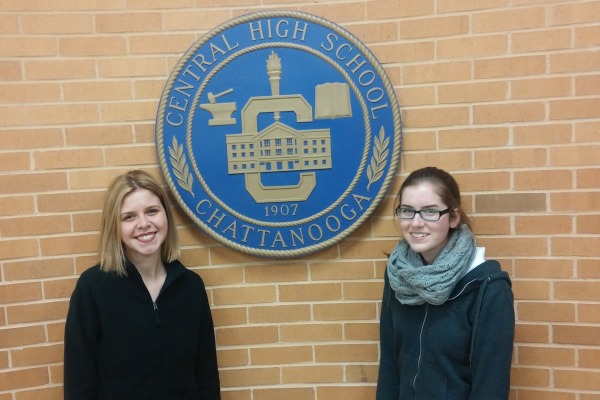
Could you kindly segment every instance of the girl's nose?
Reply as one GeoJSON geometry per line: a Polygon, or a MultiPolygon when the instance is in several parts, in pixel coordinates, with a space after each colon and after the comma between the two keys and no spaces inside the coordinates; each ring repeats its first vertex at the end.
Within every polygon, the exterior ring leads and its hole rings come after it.
{"type": "Polygon", "coordinates": [[[139,227],[144,228],[148,226],[150,224],[148,218],[144,215],[145,216],[141,216],[138,220],[138,223],[139,227]]]}
{"type": "Polygon", "coordinates": [[[416,226],[420,226],[424,225],[424,222],[419,213],[416,213],[413,218],[411,222],[411,225],[416,226]]]}

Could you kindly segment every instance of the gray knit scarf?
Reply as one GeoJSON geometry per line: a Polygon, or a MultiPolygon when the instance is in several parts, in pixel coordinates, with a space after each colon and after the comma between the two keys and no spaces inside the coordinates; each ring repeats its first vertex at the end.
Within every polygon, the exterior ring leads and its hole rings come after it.
{"type": "Polygon", "coordinates": [[[475,238],[467,226],[463,224],[452,232],[446,244],[432,265],[426,265],[420,255],[412,250],[405,240],[401,240],[390,255],[387,264],[387,272],[391,287],[394,291],[397,299],[403,304],[416,305],[427,303],[434,305],[440,305],[448,299],[457,282],[465,275],[476,254],[475,238]]]}

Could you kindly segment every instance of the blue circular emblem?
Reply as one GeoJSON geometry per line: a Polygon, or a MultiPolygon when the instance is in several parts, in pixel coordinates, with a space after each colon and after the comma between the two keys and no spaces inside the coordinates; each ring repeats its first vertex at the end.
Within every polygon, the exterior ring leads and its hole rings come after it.
{"type": "Polygon", "coordinates": [[[178,203],[193,222],[214,239],[238,251],[267,257],[293,257],[319,251],[346,237],[366,220],[384,196],[395,174],[401,147],[401,116],[393,88],[383,69],[371,52],[356,37],[332,22],[303,12],[271,11],[250,14],[233,19],[211,31],[195,43],[177,63],[162,93],[156,121],[156,141],[159,163],[166,182],[178,203]]]}

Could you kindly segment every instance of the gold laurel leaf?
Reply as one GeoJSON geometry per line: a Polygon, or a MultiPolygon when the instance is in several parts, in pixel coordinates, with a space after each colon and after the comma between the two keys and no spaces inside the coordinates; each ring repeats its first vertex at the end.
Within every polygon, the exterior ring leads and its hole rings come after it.
{"type": "Polygon", "coordinates": [[[369,182],[366,189],[369,190],[370,186],[381,178],[383,175],[384,170],[387,163],[387,157],[390,151],[387,149],[390,139],[385,137],[384,127],[382,126],[379,132],[379,135],[375,137],[374,143],[373,154],[369,165],[367,169],[367,175],[369,182]]]}
{"type": "Polygon", "coordinates": [[[173,172],[176,178],[179,185],[193,196],[195,195],[192,190],[193,180],[192,174],[190,173],[186,158],[183,149],[183,145],[179,144],[176,138],[173,136],[172,147],[168,147],[169,151],[171,164],[173,165],[173,172]]]}

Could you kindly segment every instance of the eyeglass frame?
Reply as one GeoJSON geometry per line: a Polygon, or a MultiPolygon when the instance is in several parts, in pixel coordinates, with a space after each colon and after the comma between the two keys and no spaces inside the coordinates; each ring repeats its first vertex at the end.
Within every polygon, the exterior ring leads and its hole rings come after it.
{"type": "Polygon", "coordinates": [[[451,207],[444,210],[427,209],[417,210],[407,207],[397,207],[394,213],[396,217],[402,220],[413,220],[418,213],[420,217],[423,221],[430,222],[436,222],[440,220],[443,215],[447,214],[451,211],[451,207]],[[423,211],[434,211],[438,212],[438,218],[434,220],[425,218],[421,213],[423,211]],[[411,218],[401,217],[399,214],[401,209],[408,210],[412,210],[413,214],[411,218]]]}

